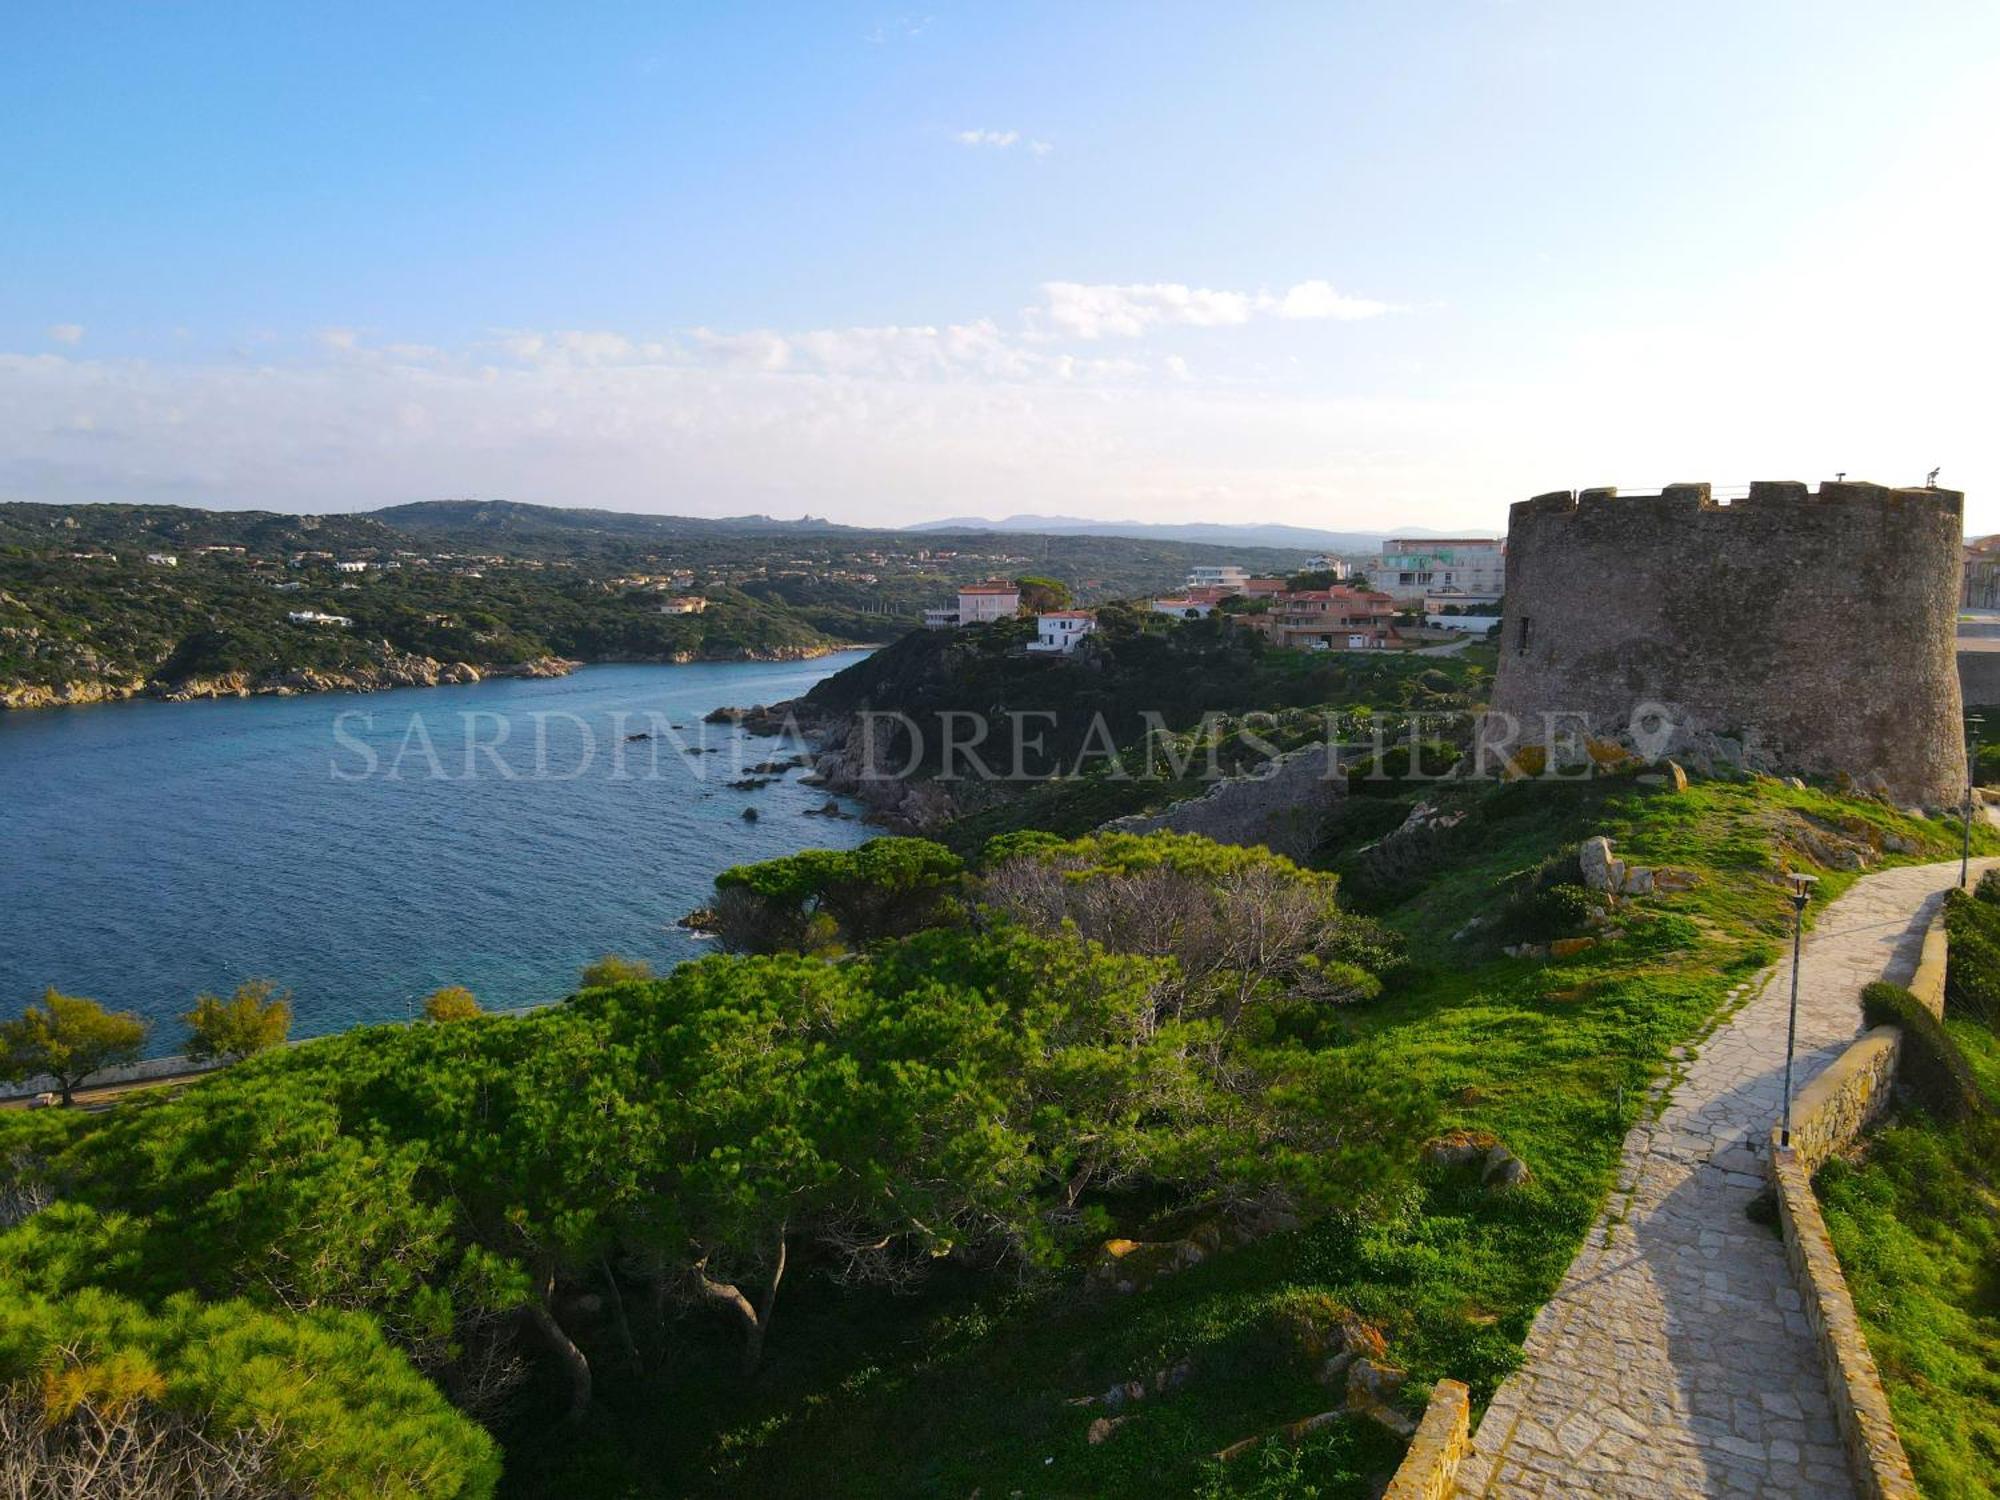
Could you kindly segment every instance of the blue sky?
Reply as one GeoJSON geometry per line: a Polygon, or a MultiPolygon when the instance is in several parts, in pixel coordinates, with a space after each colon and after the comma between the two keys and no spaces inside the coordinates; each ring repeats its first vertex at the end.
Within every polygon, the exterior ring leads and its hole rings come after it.
{"type": "Polygon", "coordinates": [[[1170,520],[1257,517],[1324,526],[1499,525],[1509,499],[1563,485],[1857,474],[1906,483],[1940,463],[1985,530],[2000,525],[1989,362],[2000,329],[1990,185],[2000,140],[2000,8],[1986,5],[1482,3],[1363,5],[17,6],[0,59],[0,496],[338,509],[457,494],[706,514],[762,510],[870,522],[1030,510],[1170,520]]]}

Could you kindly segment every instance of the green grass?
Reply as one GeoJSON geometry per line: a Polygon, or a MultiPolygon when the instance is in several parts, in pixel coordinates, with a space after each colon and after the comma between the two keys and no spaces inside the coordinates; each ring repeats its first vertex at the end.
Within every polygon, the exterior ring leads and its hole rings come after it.
{"type": "MultiPolygon", "coordinates": [[[[1779,876],[1788,832],[1802,819],[1909,840],[1914,860],[1955,855],[1958,826],[1771,782],[1699,781],[1683,795],[1616,779],[1437,792],[1466,810],[1411,893],[1371,902],[1417,956],[1379,1000],[1343,1012],[1339,1044],[1373,1048],[1382,1077],[1420,1081],[1445,1126],[1493,1131],[1531,1166],[1533,1183],[1504,1197],[1485,1193],[1460,1172],[1415,1166],[1397,1194],[1228,1254],[1132,1296],[1091,1303],[1069,1281],[998,1290],[975,1279],[865,1304],[803,1299],[773,1338],[773,1366],[761,1384],[715,1397],[712,1381],[667,1379],[604,1418],[596,1438],[576,1449],[510,1453],[510,1487],[519,1494],[584,1493],[574,1454],[590,1451],[590,1493],[920,1496],[1366,1495],[1396,1466],[1400,1445],[1368,1425],[1340,1427],[1295,1448],[1268,1448],[1224,1467],[1210,1456],[1230,1442],[1339,1405],[1275,1330],[1274,1317],[1299,1294],[1331,1295],[1385,1330],[1392,1360],[1410,1370],[1413,1408],[1437,1378],[1466,1379],[1482,1404],[1518,1360],[1522,1341],[1612,1187],[1621,1144],[1677,1048],[1714,1022],[1733,989],[1773,957],[1790,920],[1779,876]],[[1494,913],[1544,860],[1594,832],[1611,835],[1623,857],[1696,871],[1697,889],[1629,904],[1625,937],[1557,963],[1497,956],[1491,937],[1452,938],[1472,916],[1494,913]],[[1197,1372],[1182,1390],[1142,1403],[1105,1443],[1086,1441],[1096,1409],[1069,1402],[1185,1358],[1197,1372]]],[[[1851,883],[1851,873],[1823,871],[1815,910],[1851,883]]],[[[1356,868],[1356,850],[1332,848],[1334,868],[1356,868]]],[[[1128,1205],[1119,1223],[1139,1223],[1144,1206],[1128,1205]]],[[[2000,846],[1983,828],[1977,848],[2000,846]]]]}
{"type": "MultiPolygon", "coordinates": [[[[1897,1426],[1923,1493],[1934,1500],[2000,1496],[2000,1191],[2000,1129],[1992,1115],[1945,1125],[1912,1108],[1869,1137],[1859,1161],[1829,1160],[1816,1181],[1821,1203],[1874,1359],[1882,1374],[1897,1426]]],[[[1970,1064],[1989,1105],[2000,1108],[2000,1040],[1982,1024],[1948,1019],[1946,1032],[1970,1064]]]]}

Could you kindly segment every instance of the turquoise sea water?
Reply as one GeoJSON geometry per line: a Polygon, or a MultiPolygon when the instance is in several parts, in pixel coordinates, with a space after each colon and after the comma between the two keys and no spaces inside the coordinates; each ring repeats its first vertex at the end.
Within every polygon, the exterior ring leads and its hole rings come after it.
{"type": "Polygon", "coordinates": [[[800,663],[590,667],[563,679],[191,704],[144,702],[0,715],[0,1013],[11,1013],[50,984],[154,1019],[153,1054],[177,1052],[185,1034],[176,1018],[202,990],[223,994],[247,977],[270,977],[294,993],[296,1037],[404,1015],[443,983],[466,984],[489,1009],[547,1002],[570,992],[580,965],[607,951],[670,965],[708,948],[673,922],[709,896],[712,877],[726,866],[814,846],[849,846],[870,835],[860,822],[802,815],[828,799],[790,773],[759,791],[727,788],[748,766],[798,748],[699,721],[711,708],[788,699],[865,652],[800,663]]]}

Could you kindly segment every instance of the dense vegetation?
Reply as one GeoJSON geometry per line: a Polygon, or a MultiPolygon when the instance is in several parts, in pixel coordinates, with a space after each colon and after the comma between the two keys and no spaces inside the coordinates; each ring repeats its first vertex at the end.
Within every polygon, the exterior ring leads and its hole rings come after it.
{"type": "MultiPolygon", "coordinates": [[[[1030,621],[1003,623],[972,631],[913,633],[815,685],[800,706],[823,722],[870,714],[868,757],[886,772],[909,767],[909,782],[948,795],[956,817],[938,835],[965,854],[993,836],[1022,829],[1080,834],[1110,819],[1196,795],[1218,776],[1255,770],[1273,755],[1326,741],[1331,729],[1360,745],[1379,735],[1393,748],[1416,726],[1423,736],[1470,733],[1470,709],[1485,698],[1493,670],[1494,649],[1482,643],[1445,657],[1388,652],[1315,653],[1271,648],[1261,637],[1215,618],[1180,623],[1117,604],[1101,608],[1089,651],[1072,657],[1029,657],[1019,649],[1033,634],[1030,621]]],[[[1407,761],[1407,750],[1390,750],[1391,769],[1407,761]]],[[[861,756],[858,727],[848,754],[861,756]]]]}
{"type": "MultiPolygon", "coordinates": [[[[1614,777],[1589,784],[1425,787],[1462,818],[1421,841],[1429,878],[1415,886],[1351,827],[1325,854],[1347,877],[1184,836],[1003,837],[966,859],[915,839],[734,869],[717,882],[726,952],[661,978],[606,960],[566,1004],[518,1018],[440,1002],[437,1021],[373,1028],[257,1055],[194,1086],[138,1092],[102,1114],[53,1109],[0,1117],[0,1276],[22,1310],[0,1316],[0,1423],[10,1402],[60,1445],[92,1422],[231,1437],[241,1462],[325,1493],[486,1494],[500,1437],[510,1493],[914,1495],[944,1493],[1363,1493],[1396,1463],[1397,1439],[1361,1418],[1223,1465],[1214,1451],[1340,1401],[1315,1380],[1326,1330],[1356,1326],[1408,1377],[1406,1408],[1444,1374],[1490,1394],[1601,1200],[1648,1081],[1785,930],[1779,871],[1806,826],[1946,853],[1953,828],[1771,782],[1701,783],[1683,795],[1614,777]],[[1632,900],[1594,948],[1557,964],[1503,957],[1468,915],[1506,912],[1578,877],[1556,857],[1591,832],[1699,873],[1694,892],[1632,900]],[[1505,1192],[1420,1150],[1447,1129],[1501,1141],[1530,1171],[1505,1192]],[[1077,1398],[1156,1373],[1155,1392],[1093,1442],[1077,1398]],[[209,1347],[265,1351],[220,1363],[195,1356],[209,1347]]],[[[253,1030],[273,996],[234,1008],[253,1030]]]]}
{"type": "Polygon", "coordinates": [[[791,656],[894,635],[916,623],[924,607],[948,601],[956,584],[992,575],[1049,574],[1048,584],[1094,599],[1176,586],[1191,564],[1231,559],[1283,568],[1299,554],[1105,538],[1067,538],[1058,552],[1039,537],[880,532],[755,518],[709,521],[472,502],[436,502],[363,515],[302,517],[161,507],[0,505],[0,690],[72,683],[167,687],[239,672],[254,680],[307,672],[330,675],[392,670],[405,657],[504,669],[547,655],[589,661],[791,656]],[[662,613],[663,592],[698,592],[709,604],[700,614],[662,613]],[[311,610],[352,619],[352,627],[292,624],[288,613],[311,610]],[[395,565],[379,572],[336,573],[335,559],[395,565]],[[178,558],[174,568],[145,562],[155,550],[178,558]]]}
{"type": "Polygon", "coordinates": [[[2000,1496],[2000,1224],[2000,1003],[2000,883],[1988,875],[1974,900],[1953,891],[1948,898],[1948,979],[1945,1017],[1941,1026],[1908,995],[1886,986],[1872,987],[1870,1020],[1904,1026],[1903,1101],[1892,1121],[1868,1135],[1855,1159],[1831,1159],[1816,1178],[1819,1197],[1914,1472],[1926,1496],[2000,1496]]]}

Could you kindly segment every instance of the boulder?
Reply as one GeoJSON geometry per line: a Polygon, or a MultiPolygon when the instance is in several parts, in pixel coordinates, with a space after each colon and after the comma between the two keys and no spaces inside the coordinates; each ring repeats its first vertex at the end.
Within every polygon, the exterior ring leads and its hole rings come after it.
{"type": "Polygon", "coordinates": [[[1601,835],[1585,840],[1579,847],[1579,861],[1584,884],[1590,889],[1616,895],[1624,886],[1625,864],[1614,857],[1609,839],[1601,835]]]}
{"type": "Polygon", "coordinates": [[[1483,1160],[1490,1151],[1501,1145],[1497,1136],[1485,1131],[1456,1130],[1431,1139],[1421,1149],[1422,1160],[1427,1164],[1451,1166],[1460,1166],[1483,1160]]]}
{"type": "Polygon", "coordinates": [[[1351,1364],[1358,1358],[1383,1359],[1388,1349],[1383,1333],[1336,1299],[1323,1293],[1302,1293],[1291,1296],[1274,1312],[1273,1319],[1285,1359],[1300,1359],[1314,1371],[1314,1378],[1323,1385],[1336,1385],[1351,1364]]]}
{"type": "Polygon", "coordinates": [[[1553,940],[1548,946],[1550,955],[1555,958],[1566,958],[1595,947],[1598,941],[1595,937],[1581,936],[1553,940]]]}
{"type": "Polygon", "coordinates": [[[1492,1190],[1504,1192],[1527,1184],[1532,1180],[1532,1175],[1526,1164],[1502,1145],[1489,1153],[1482,1174],[1482,1185],[1492,1190]]]}
{"type": "Polygon", "coordinates": [[[1417,1424],[1395,1407],[1395,1403],[1407,1381],[1407,1373],[1398,1368],[1366,1357],[1354,1361],[1348,1370],[1347,1389],[1347,1406],[1350,1411],[1370,1417],[1406,1439],[1414,1434],[1417,1424]]]}
{"type": "Polygon", "coordinates": [[[1115,1418],[1099,1417],[1092,1421],[1087,1430],[1087,1442],[1092,1445],[1100,1444],[1107,1440],[1119,1426],[1129,1419],[1121,1417],[1115,1418]]]}

